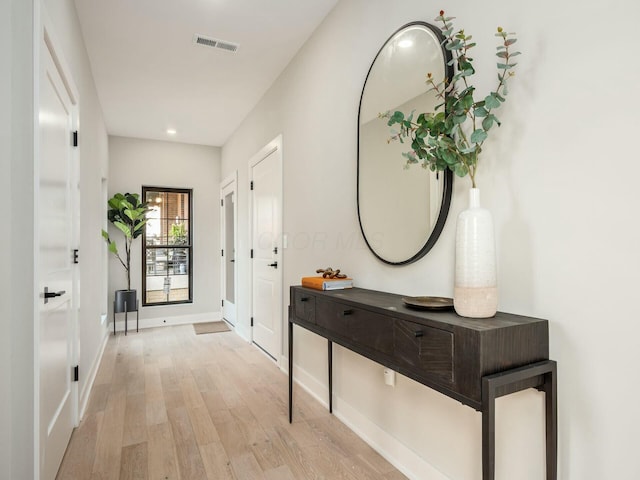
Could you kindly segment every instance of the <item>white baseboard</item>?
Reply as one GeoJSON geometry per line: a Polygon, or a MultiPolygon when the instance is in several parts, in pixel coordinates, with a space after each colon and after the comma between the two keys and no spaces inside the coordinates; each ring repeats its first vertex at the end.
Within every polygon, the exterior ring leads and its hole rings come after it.
{"type": "Polygon", "coordinates": [[[93,386],[98,369],[100,365],[107,342],[109,337],[107,329],[104,329],[102,343],[98,353],[94,359],[81,392],[80,393],[79,404],[78,419],[81,420],[84,416],[90,395],[91,390],[93,386]]]}
{"type": "MultiPolygon", "coordinates": [[[[367,418],[359,413],[358,409],[350,405],[334,393],[333,408],[333,414],[396,468],[411,480],[451,480],[439,471],[408,447],[367,418]]],[[[294,381],[303,389],[328,409],[328,387],[311,375],[305,370],[294,364],[294,381]]]]}
{"type": "MultiPolygon", "coordinates": [[[[222,320],[222,312],[210,312],[206,313],[187,315],[181,315],[152,318],[140,318],[139,323],[139,328],[141,329],[165,326],[169,326],[216,321],[222,320]]],[[[129,312],[128,317],[128,331],[134,331],[136,327],[136,312],[129,312]]],[[[125,323],[124,318],[119,318],[116,322],[116,331],[124,331],[125,323]]],[[[113,331],[113,321],[110,324],[111,331],[113,331]]],[[[119,317],[123,317],[123,314],[118,314],[119,317]]]]}

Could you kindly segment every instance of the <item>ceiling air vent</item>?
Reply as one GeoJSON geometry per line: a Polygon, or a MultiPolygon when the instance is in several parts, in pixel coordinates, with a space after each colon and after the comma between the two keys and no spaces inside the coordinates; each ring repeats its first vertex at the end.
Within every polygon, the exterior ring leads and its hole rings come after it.
{"type": "Polygon", "coordinates": [[[205,36],[196,34],[193,38],[193,42],[196,44],[209,47],[216,48],[232,52],[236,52],[239,48],[239,44],[234,43],[220,40],[205,36]]]}

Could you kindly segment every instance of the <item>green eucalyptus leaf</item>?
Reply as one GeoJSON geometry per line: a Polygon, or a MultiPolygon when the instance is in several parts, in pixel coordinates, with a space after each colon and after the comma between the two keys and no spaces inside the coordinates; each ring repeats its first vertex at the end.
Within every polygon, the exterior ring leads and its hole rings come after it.
{"type": "Polygon", "coordinates": [[[476,143],[480,143],[484,141],[487,137],[487,132],[482,129],[476,129],[471,135],[470,140],[471,142],[476,143]]]}
{"type": "Polygon", "coordinates": [[[511,39],[507,39],[504,43],[505,46],[509,46],[515,43],[516,43],[517,39],[515,38],[509,38],[511,39]]]}
{"type": "Polygon", "coordinates": [[[440,155],[443,160],[449,165],[455,165],[457,162],[457,158],[455,154],[449,150],[445,149],[441,149],[440,151],[440,155]]]}
{"type": "Polygon", "coordinates": [[[501,58],[505,58],[509,55],[508,54],[506,51],[502,50],[497,52],[496,55],[497,56],[501,58]]]}
{"type": "Polygon", "coordinates": [[[489,131],[493,125],[494,121],[494,120],[493,116],[490,115],[485,118],[484,118],[482,122],[482,126],[485,131],[489,131]]]}
{"type": "Polygon", "coordinates": [[[515,51],[517,52],[514,52],[510,53],[510,57],[521,55],[521,52],[515,51]]]}
{"type": "Polygon", "coordinates": [[[467,175],[469,171],[467,166],[463,163],[460,162],[453,166],[453,170],[455,174],[459,177],[463,177],[467,175]]]}
{"type": "Polygon", "coordinates": [[[488,111],[482,106],[475,108],[474,112],[474,116],[482,118],[482,117],[486,117],[488,115],[488,111]]]}
{"type": "Polygon", "coordinates": [[[393,113],[392,117],[396,123],[399,123],[403,121],[404,120],[404,116],[403,112],[399,111],[397,111],[393,113]]]}
{"type": "Polygon", "coordinates": [[[494,94],[491,94],[485,97],[485,107],[488,109],[497,108],[500,106],[500,102],[497,98],[492,95],[494,94]]]}

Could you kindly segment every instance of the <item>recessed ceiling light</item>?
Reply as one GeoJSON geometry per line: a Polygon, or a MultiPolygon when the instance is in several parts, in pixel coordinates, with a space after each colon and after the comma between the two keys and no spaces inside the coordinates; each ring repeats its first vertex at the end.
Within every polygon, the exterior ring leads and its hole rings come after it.
{"type": "Polygon", "coordinates": [[[166,133],[169,135],[174,135],[178,132],[174,129],[170,129],[172,128],[168,129],[167,128],[166,133]]]}
{"type": "Polygon", "coordinates": [[[402,48],[408,48],[412,46],[413,45],[413,41],[409,39],[405,39],[398,42],[398,46],[402,48]]]}

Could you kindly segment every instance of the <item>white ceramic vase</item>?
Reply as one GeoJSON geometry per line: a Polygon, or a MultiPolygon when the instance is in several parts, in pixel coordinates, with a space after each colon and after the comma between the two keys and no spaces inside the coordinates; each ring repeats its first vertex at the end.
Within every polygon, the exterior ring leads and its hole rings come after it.
{"type": "Polygon", "coordinates": [[[494,316],[497,310],[497,279],[495,245],[493,221],[491,213],[486,209],[480,207],[480,193],[478,188],[470,189],[469,208],[460,213],[457,220],[456,239],[454,302],[455,311],[459,315],[472,318],[486,318],[494,316]]]}

